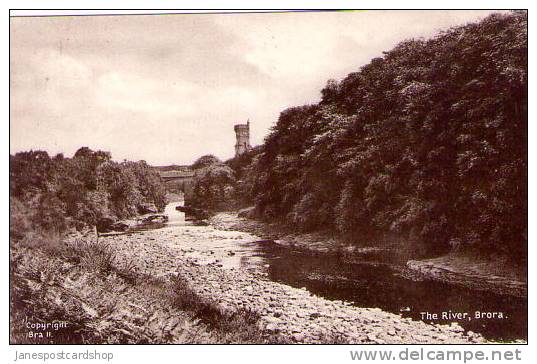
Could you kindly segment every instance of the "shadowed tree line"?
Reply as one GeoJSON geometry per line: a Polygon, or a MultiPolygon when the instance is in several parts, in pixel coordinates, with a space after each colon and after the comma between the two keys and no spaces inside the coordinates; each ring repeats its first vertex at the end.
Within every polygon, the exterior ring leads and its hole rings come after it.
{"type": "Polygon", "coordinates": [[[514,257],[526,257],[527,237],[527,16],[524,11],[506,14],[494,14],[479,22],[449,29],[428,40],[406,40],[340,81],[329,80],[318,104],[294,107],[284,110],[262,146],[250,153],[228,162],[240,180],[234,185],[241,198],[255,203],[257,215],[269,220],[285,221],[302,230],[330,229],[344,237],[357,242],[368,237],[399,238],[422,246],[429,252],[444,252],[450,249],[478,249],[485,252],[506,253],[514,257]]]}
{"type": "Polygon", "coordinates": [[[51,158],[45,151],[21,152],[10,156],[10,232],[13,239],[21,238],[27,230],[55,231],[60,233],[69,228],[82,228],[95,225],[103,218],[120,219],[134,216],[149,206],[153,206],[162,211],[165,205],[165,190],[156,171],[143,161],[137,162],[124,161],[120,163],[112,161],[110,153],[101,151],[93,151],[86,147],[81,147],[72,158],[65,158],[61,153],[51,158]]]}
{"type": "Polygon", "coordinates": [[[213,155],[206,155],[199,158],[193,163],[191,167],[194,172],[192,188],[192,192],[185,202],[194,207],[210,211],[226,210],[235,206],[235,186],[237,181],[234,170],[213,155]]]}

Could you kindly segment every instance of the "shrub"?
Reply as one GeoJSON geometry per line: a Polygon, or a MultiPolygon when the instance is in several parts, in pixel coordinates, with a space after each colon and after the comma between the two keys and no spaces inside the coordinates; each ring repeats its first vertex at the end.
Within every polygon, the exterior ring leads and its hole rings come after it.
{"type": "Polygon", "coordinates": [[[378,235],[378,241],[395,234],[404,239],[427,245],[431,253],[442,253],[456,240],[458,249],[473,249],[525,257],[527,242],[527,16],[523,11],[509,14],[494,14],[480,22],[453,28],[427,40],[406,40],[340,81],[329,81],[318,104],[293,107],[283,111],[267,137],[258,158],[245,168],[241,159],[231,163],[242,171],[252,167],[254,179],[240,189],[251,193],[258,212],[267,219],[288,219],[301,230],[324,226],[350,237],[365,234],[378,235]]]}
{"type": "MultiPolygon", "coordinates": [[[[95,151],[83,146],[75,154],[74,158],[65,158],[61,154],[51,159],[46,152],[37,151],[23,152],[10,156],[10,198],[16,198],[18,202],[14,202],[14,207],[9,209],[16,215],[22,212],[21,204],[25,206],[28,218],[36,229],[63,231],[71,227],[79,229],[94,225],[103,217],[113,217],[124,218],[134,216],[142,205],[153,204],[161,211],[165,205],[165,188],[157,172],[143,161],[117,163],[112,161],[109,152],[95,151]]],[[[21,237],[16,230],[23,228],[23,222],[18,216],[13,229],[17,239],[21,237]]]]}
{"type": "Polygon", "coordinates": [[[188,202],[192,206],[215,211],[213,210],[225,209],[234,203],[234,191],[235,179],[233,170],[229,167],[223,164],[214,164],[196,170],[193,182],[193,194],[188,202]]]}
{"type": "Polygon", "coordinates": [[[113,271],[115,260],[115,252],[109,244],[100,242],[81,239],[78,239],[73,242],[65,244],[61,253],[66,260],[74,261],[86,270],[101,273],[106,275],[113,271]]]}
{"type": "Polygon", "coordinates": [[[30,213],[28,208],[16,197],[10,197],[10,225],[9,229],[10,238],[17,241],[23,238],[31,229],[30,213]]]}

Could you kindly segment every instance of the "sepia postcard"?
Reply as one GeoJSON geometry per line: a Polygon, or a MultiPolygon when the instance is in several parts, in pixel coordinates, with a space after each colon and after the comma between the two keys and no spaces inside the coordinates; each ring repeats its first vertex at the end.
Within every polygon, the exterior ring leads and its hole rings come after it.
{"type": "MultiPolygon", "coordinates": [[[[526,344],[528,340],[528,15],[526,10],[190,11],[148,11],[130,14],[105,10],[84,15],[54,11],[10,15],[9,28],[9,311],[9,344],[526,344]]],[[[94,351],[73,359],[111,359],[94,351]]],[[[25,353],[17,352],[15,360],[29,359],[25,353]]],[[[359,351],[351,359],[361,360],[359,351]]]]}

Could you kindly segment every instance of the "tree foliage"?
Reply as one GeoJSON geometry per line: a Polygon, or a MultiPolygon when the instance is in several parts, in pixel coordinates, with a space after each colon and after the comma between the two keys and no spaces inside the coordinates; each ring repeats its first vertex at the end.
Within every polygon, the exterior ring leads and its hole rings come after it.
{"type": "Polygon", "coordinates": [[[193,168],[195,172],[193,180],[192,197],[191,195],[188,203],[193,206],[211,211],[219,210],[228,207],[233,203],[234,191],[234,186],[236,181],[234,171],[228,166],[224,164],[216,157],[211,155],[201,157],[194,163],[193,168]]]}
{"type": "MultiPolygon", "coordinates": [[[[63,231],[69,227],[80,227],[96,224],[102,217],[123,218],[135,215],[143,204],[153,204],[161,211],[165,205],[165,190],[157,172],[143,161],[118,163],[111,160],[110,152],[94,151],[86,147],[81,147],[72,158],[65,158],[61,155],[50,158],[46,152],[40,151],[21,152],[10,156],[10,210],[16,218],[14,223],[22,228],[27,228],[28,224],[34,228],[63,231]]],[[[18,229],[14,225],[14,232],[18,229]]]]}
{"type": "Polygon", "coordinates": [[[204,168],[213,165],[222,163],[216,156],[212,155],[208,154],[210,155],[205,155],[200,157],[192,164],[191,169],[195,170],[204,168]]]}
{"type": "Polygon", "coordinates": [[[480,22],[450,29],[429,40],[407,40],[338,82],[331,79],[322,91],[322,100],[317,104],[290,108],[282,112],[276,124],[266,139],[261,152],[248,167],[254,177],[249,187],[259,213],[266,218],[280,218],[306,230],[329,228],[355,239],[370,234],[395,234],[426,245],[433,251],[464,247],[524,256],[527,239],[527,14],[522,12],[507,14],[494,14],[480,22]]]}

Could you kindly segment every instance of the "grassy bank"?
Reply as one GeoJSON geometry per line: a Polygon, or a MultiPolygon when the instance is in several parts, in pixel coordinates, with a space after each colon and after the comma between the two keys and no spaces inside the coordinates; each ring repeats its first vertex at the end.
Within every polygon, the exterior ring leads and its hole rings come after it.
{"type": "Polygon", "coordinates": [[[59,237],[48,235],[25,240],[11,245],[10,254],[11,293],[10,298],[11,321],[10,326],[10,340],[11,344],[40,343],[112,344],[169,343],[266,343],[283,342],[280,338],[263,332],[258,326],[258,316],[249,310],[224,311],[217,304],[197,295],[183,277],[156,278],[139,273],[135,264],[118,263],[111,245],[86,238],[66,242],[59,237]],[[55,322],[60,328],[34,329],[38,323],[52,326],[55,322]]]}

